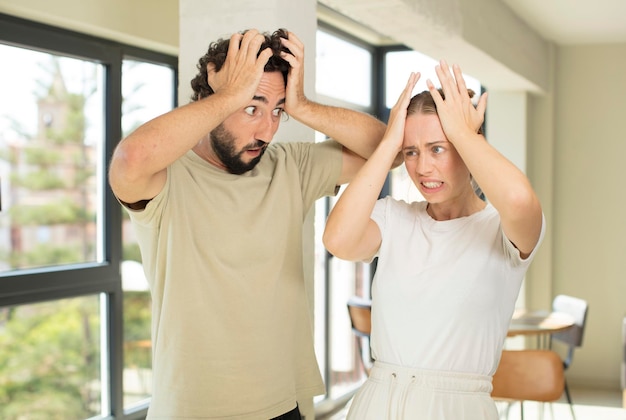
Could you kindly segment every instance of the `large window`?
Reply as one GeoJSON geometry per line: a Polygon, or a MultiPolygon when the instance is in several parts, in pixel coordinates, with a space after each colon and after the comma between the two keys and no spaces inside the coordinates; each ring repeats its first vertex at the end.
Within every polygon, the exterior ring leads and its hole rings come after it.
{"type": "MultiPolygon", "coordinates": [[[[326,198],[316,202],[315,239],[315,334],[316,354],[322,370],[327,388],[327,394],[317,399],[318,404],[323,399],[333,401],[349,395],[366,379],[355,336],[352,332],[346,304],[351,296],[370,297],[370,264],[349,262],[337,259],[327,253],[321,241],[321,237],[327,215],[337,198],[326,198]]],[[[345,35],[326,28],[317,31],[316,44],[316,92],[324,103],[351,108],[374,114],[374,86],[375,54],[373,48],[345,35]]],[[[318,132],[318,140],[325,140],[318,132]]]]}
{"type": "Polygon", "coordinates": [[[120,206],[109,190],[105,171],[114,146],[122,136],[146,120],[173,108],[177,59],[173,57],[0,15],[0,58],[6,65],[0,66],[0,290],[0,419],[77,419],[95,417],[126,419],[144,417],[150,392],[150,301],[138,253],[120,206]]]}

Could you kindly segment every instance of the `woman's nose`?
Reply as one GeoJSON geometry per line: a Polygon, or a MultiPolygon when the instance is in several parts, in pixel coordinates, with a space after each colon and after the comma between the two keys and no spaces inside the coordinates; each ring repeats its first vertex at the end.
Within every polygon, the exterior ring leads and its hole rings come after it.
{"type": "Polygon", "coordinates": [[[421,174],[429,173],[432,167],[432,162],[430,158],[426,153],[423,153],[419,155],[416,165],[416,171],[421,174]]]}

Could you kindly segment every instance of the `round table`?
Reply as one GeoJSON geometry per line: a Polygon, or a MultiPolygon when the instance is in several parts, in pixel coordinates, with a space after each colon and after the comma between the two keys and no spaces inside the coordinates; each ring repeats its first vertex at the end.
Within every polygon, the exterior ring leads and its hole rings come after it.
{"type": "Polygon", "coordinates": [[[507,333],[507,337],[535,335],[537,339],[536,348],[550,348],[550,334],[565,331],[575,326],[575,319],[570,315],[566,313],[543,311],[516,311],[513,316],[507,333]]]}
{"type": "Polygon", "coordinates": [[[547,334],[563,331],[568,329],[575,325],[575,321],[573,317],[566,313],[542,311],[519,311],[514,314],[510,324],[507,336],[547,334]]]}

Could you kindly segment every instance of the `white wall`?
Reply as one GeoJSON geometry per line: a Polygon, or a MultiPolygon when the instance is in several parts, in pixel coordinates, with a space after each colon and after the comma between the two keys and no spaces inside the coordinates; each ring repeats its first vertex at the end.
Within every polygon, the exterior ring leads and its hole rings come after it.
{"type": "Polygon", "coordinates": [[[571,375],[576,382],[602,386],[616,387],[618,383],[621,354],[621,322],[626,313],[626,196],[624,183],[626,176],[626,44],[560,47],[557,56],[555,96],[554,205],[554,224],[553,285],[555,294],[562,293],[576,295],[588,300],[590,304],[585,342],[576,356],[571,375]]]}
{"type": "Polygon", "coordinates": [[[527,140],[526,123],[527,95],[525,92],[515,92],[495,91],[488,93],[488,111],[486,117],[486,135],[490,143],[519,168],[526,172],[526,138],[527,140]],[[491,106],[492,103],[496,105],[491,106]]]}

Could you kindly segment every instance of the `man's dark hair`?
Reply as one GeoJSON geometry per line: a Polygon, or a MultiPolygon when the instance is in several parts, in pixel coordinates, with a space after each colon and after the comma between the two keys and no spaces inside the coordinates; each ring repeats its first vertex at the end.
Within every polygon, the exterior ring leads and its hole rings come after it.
{"type": "MultiPolygon", "coordinates": [[[[204,56],[200,58],[197,65],[198,73],[191,81],[191,86],[194,92],[191,98],[193,102],[209,96],[215,92],[208,84],[207,64],[214,63],[216,71],[220,71],[225,61],[229,46],[230,38],[225,39],[219,39],[209,45],[208,51],[204,56]]],[[[281,28],[270,35],[269,33],[263,33],[265,40],[259,49],[259,53],[267,47],[272,48],[273,54],[265,65],[264,72],[281,71],[286,85],[288,73],[290,67],[289,63],[280,56],[281,51],[290,52],[288,49],[283,47],[280,38],[288,39],[288,34],[287,30],[281,28]]],[[[246,34],[247,30],[241,32],[241,34],[246,34]]]]}

